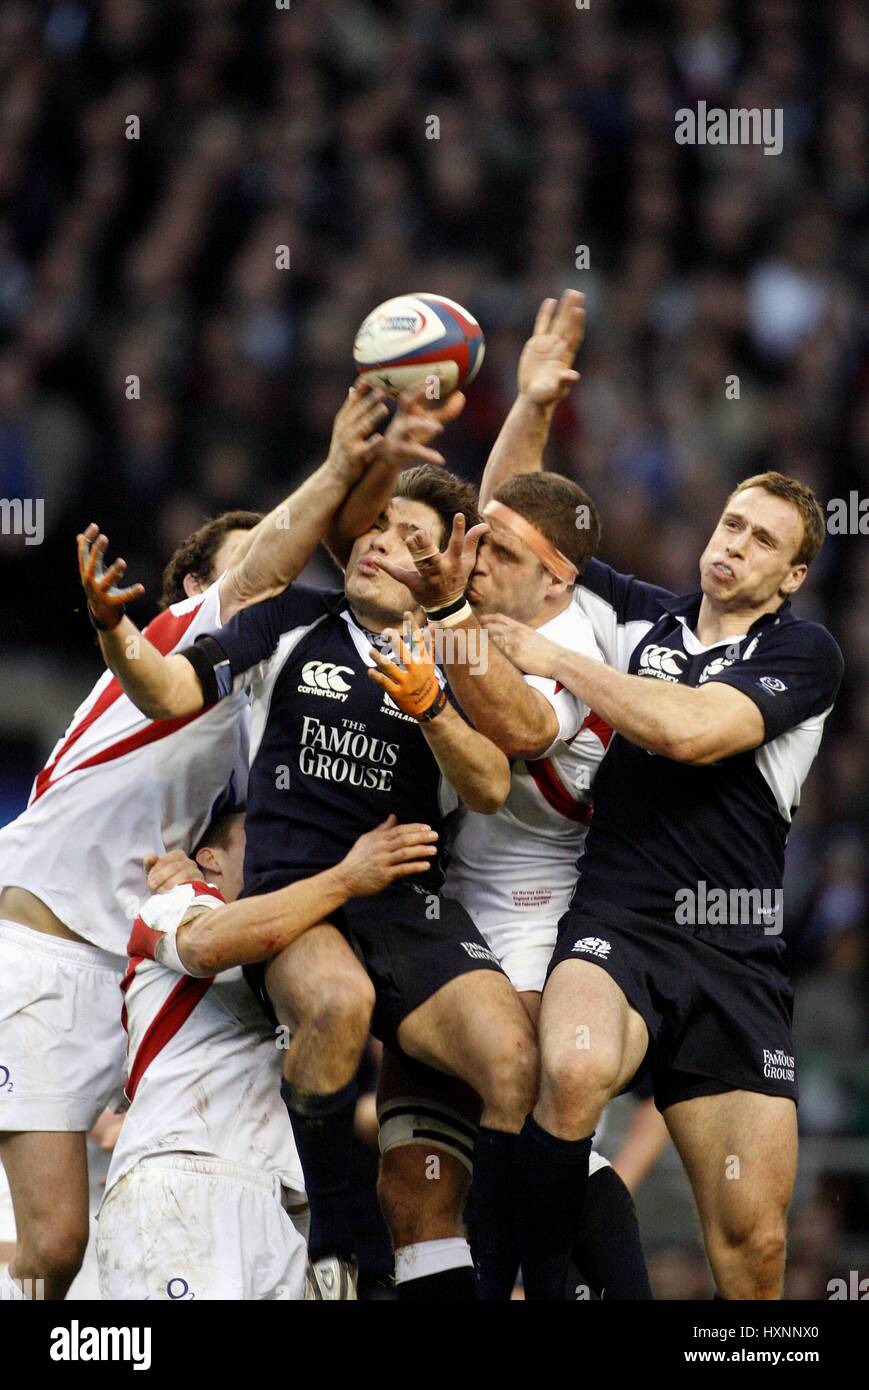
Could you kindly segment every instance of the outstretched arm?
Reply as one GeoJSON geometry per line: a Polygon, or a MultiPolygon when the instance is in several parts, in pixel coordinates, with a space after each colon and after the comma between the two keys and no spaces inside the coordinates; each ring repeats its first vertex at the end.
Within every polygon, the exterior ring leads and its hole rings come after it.
{"type": "MultiPolygon", "coordinates": [[[[370,391],[364,383],[351,389],[336,417],[327,462],[251,531],[244,557],[223,576],[220,591],[221,617],[224,623],[241,610],[282,592],[302,569],[322,539],[327,526],[355,480],[376,455],[383,438],[373,430],[386,411],[382,393],[370,391]]],[[[189,662],[179,655],[164,657],[124,613],[125,604],[145,593],[142,584],[118,589],[127,567],[120,557],[106,570],[103,564],[108,542],[94,522],[77,538],[80,576],[98,632],[103,659],[130,698],[146,716],[153,719],[182,717],[202,709],[203,697],[199,681],[189,662]]]]}
{"type": "Polygon", "coordinates": [[[119,681],[124,691],[145,716],[152,719],[180,717],[197,712],[203,705],[203,693],[198,679],[190,663],[178,654],[166,657],[156,649],[124,613],[124,604],[144,594],[141,583],[123,589],[116,587],[126,571],[126,562],[120,557],[106,570],[102,562],[109,543],[94,523],[77,536],[79,572],[91,616],[97,629],[101,652],[106,665],[119,681]]]}
{"type": "Polygon", "coordinates": [[[436,851],[437,833],[425,824],[398,824],[392,814],[378,828],[359,837],[345,858],[332,868],[271,893],[230,903],[210,911],[200,912],[179,927],[175,944],[182,967],[192,976],[207,977],[233,967],[271,959],[305,931],[323,921],[351,898],[379,893],[397,878],[427,872],[436,851]]]}
{"type": "Polygon", "coordinates": [[[625,737],[642,748],[680,762],[705,766],[761,745],[765,735],[764,717],[754,700],[728,684],[710,680],[700,688],[626,674],[554,643],[534,630],[500,614],[483,620],[491,637],[519,668],[560,682],[625,737]]]}
{"type": "Polygon", "coordinates": [[[558,303],[553,299],[544,300],[539,309],[531,337],[527,340],[520,358],[517,375],[518,394],[490,453],[480,486],[480,507],[485,506],[499,486],[513,476],[541,470],[555,405],[580,377],[571,366],[584,338],[585,326],[584,294],[567,289],[558,303]]]}

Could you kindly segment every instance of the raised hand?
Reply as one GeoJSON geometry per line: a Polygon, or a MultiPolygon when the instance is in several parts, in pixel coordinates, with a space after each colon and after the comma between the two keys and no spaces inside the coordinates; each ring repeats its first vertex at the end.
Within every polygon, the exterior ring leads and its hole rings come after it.
{"type": "Polygon", "coordinates": [[[442,432],[445,425],[457,418],[466,403],[464,395],[457,391],[452,393],[442,405],[432,404],[427,395],[428,383],[423,379],[405,390],[398,398],[398,407],[392,420],[385,432],[381,457],[397,469],[421,463],[443,466],[445,461],[442,455],[430,445],[442,432]]]}
{"type": "Polygon", "coordinates": [[[96,523],[91,523],[84,532],[77,535],[79,574],[91,614],[98,626],[110,630],[117,626],[123,616],[125,604],[145,593],[144,585],[136,584],[126,589],[112,588],[126,572],[126,562],[120,557],[106,570],[103,563],[108,544],[108,538],[101,533],[96,523]]]}
{"type": "Polygon", "coordinates": [[[440,551],[426,528],[418,528],[408,534],[406,543],[414,563],[414,569],[405,568],[372,552],[370,559],[397,581],[405,585],[424,608],[433,609],[448,603],[463,593],[475,564],[478,542],[489,530],[488,523],[477,523],[465,534],[465,518],[460,512],[454,516],[451,535],[446,550],[440,551]]]}
{"type": "Polygon", "coordinates": [[[437,852],[437,833],[425,824],[398,824],[396,816],[392,813],[381,825],[359,837],[342,862],[340,867],[353,896],[368,896],[382,891],[398,877],[427,873],[437,852]]]}
{"type": "Polygon", "coordinates": [[[502,614],[493,614],[480,617],[480,625],[485,628],[496,645],[519,669],[526,673],[551,678],[553,674],[553,664],[560,649],[557,645],[534,629],[502,614]]]}
{"type": "Polygon", "coordinates": [[[544,300],[538,311],[531,337],[527,340],[520,357],[517,380],[519,392],[538,405],[552,405],[567,394],[573,384],[580,379],[579,373],[572,369],[572,364],[584,338],[585,324],[584,295],[576,290],[565,290],[557,304],[554,298],[544,300]]]}
{"type": "Polygon", "coordinates": [[[339,473],[349,486],[358,481],[367,466],[378,456],[383,443],[383,435],[375,428],[386,418],[388,411],[384,393],[371,387],[367,382],[359,381],[350,388],[347,397],[335,416],[327,463],[339,473]]]}

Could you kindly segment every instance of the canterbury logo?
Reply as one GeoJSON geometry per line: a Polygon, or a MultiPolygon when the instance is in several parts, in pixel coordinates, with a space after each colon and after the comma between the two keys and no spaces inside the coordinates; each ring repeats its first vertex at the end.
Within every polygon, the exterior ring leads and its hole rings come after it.
{"type": "Polygon", "coordinates": [[[686,654],[678,649],[671,649],[656,645],[648,645],[641,654],[638,674],[659,676],[665,679],[678,679],[684,671],[684,664],[687,660],[686,654]]]}
{"type": "Polygon", "coordinates": [[[308,661],[302,668],[301,677],[303,684],[298,687],[300,693],[312,693],[321,694],[329,698],[346,700],[350,687],[343,675],[351,676],[355,673],[351,668],[326,662],[308,661]]]}

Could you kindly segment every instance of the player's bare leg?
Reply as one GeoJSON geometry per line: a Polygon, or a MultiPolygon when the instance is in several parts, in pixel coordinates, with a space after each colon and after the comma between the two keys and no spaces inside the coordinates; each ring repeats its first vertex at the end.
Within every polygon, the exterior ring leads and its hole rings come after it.
{"type": "Polygon", "coordinates": [[[623,992],[604,970],[586,961],[564,961],[554,970],[543,996],[539,1026],[541,1054],[540,1094],[533,1118],[559,1140],[570,1141],[590,1136],[607,1102],[631,1081],[642,1062],[648,1046],[648,1033],[641,1016],[631,1008],[623,992]]]}
{"type": "Polygon", "coordinates": [[[311,1263],[323,1272],[322,1288],[313,1296],[331,1298],[356,1297],[350,1286],[349,1263],[354,1249],[349,1217],[349,1174],[357,1087],[355,1077],[368,1035],[375,989],[346,941],[332,925],[325,923],[308,931],[267,965],[265,983],[277,1017],[292,1029],[293,1036],[284,1061],[282,1093],[289,1112],[304,1173],[311,1212],[309,1247],[311,1263]]]}
{"type": "Polygon", "coordinates": [[[368,1034],[375,993],[372,984],[344,937],[331,925],[325,923],[308,931],[271,961],[265,972],[266,987],[278,1018],[292,1029],[292,1037],[284,1061],[284,1077],[299,1093],[322,1094],[332,1092],[347,1084],[355,1075],[368,1034]]]}
{"type": "MultiPolygon", "coordinates": [[[[464,1081],[478,1092],[482,1102],[482,1114],[474,1145],[474,1205],[476,1252],[482,1298],[508,1298],[518,1258],[513,1195],[513,1167],[517,1134],[534,1101],[537,1079],[537,1051],[535,1030],[514,989],[505,976],[491,971],[473,971],[451,980],[403,1020],[398,1031],[399,1043],[408,1055],[464,1081]]],[[[424,1185],[419,1200],[426,1197],[424,1185]]]]}
{"type": "MultiPolygon", "coordinates": [[[[85,1133],[36,1131],[0,1133],[0,1154],[10,1186],[17,1237],[15,1254],[8,1271],[14,1280],[22,1282],[25,1296],[63,1300],[81,1265],[89,1236],[89,1196],[85,1133]]],[[[14,1298],[11,1288],[4,1292],[14,1298]]]]}
{"type": "MultiPolygon", "coordinates": [[[[599,1155],[593,1154],[585,1200],[579,1212],[572,1248],[574,1262],[599,1297],[621,1300],[651,1299],[651,1291],[636,1211],[630,1190],[612,1165],[602,1162],[599,1155]]],[[[542,996],[540,991],[521,991],[518,996],[536,1029],[539,1024],[542,996]]]]}
{"type": "Polygon", "coordinates": [[[539,1098],[533,1114],[528,1116],[517,1146],[515,1188],[522,1268],[527,1298],[564,1301],[570,1250],[586,1191],[593,1132],[606,1102],[629,1082],[645,1057],[649,1037],[644,1023],[614,981],[600,968],[584,961],[567,960],[556,966],[543,993],[539,1024],[541,1074],[539,1098]]]}
{"type": "Polygon", "coordinates": [[[785,1268],[786,1218],[795,1179],[797,1155],[796,1106],[791,1099],[744,1091],[733,1091],[681,1102],[666,1108],[665,1120],[690,1178],[700,1216],[706,1250],[719,1295],[729,1300],[780,1299],[785,1268]]]}
{"type": "Polygon", "coordinates": [[[397,1032],[402,1049],[410,1056],[434,1068],[459,1078],[479,1093],[483,1105],[481,1124],[495,1129],[517,1132],[534,1099],[537,1077],[537,1049],[534,1030],[510,982],[500,973],[480,970],[460,975],[446,984],[404,1019],[397,1032]]]}
{"type": "Polygon", "coordinates": [[[465,1228],[465,1210],[471,1178],[470,1160],[481,1103],[475,1092],[456,1079],[421,1067],[384,1049],[377,1096],[381,1153],[378,1195],[396,1254],[396,1287],[400,1300],[419,1301],[470,1299],[475,1298],[475,1276],[465,1228]]]}

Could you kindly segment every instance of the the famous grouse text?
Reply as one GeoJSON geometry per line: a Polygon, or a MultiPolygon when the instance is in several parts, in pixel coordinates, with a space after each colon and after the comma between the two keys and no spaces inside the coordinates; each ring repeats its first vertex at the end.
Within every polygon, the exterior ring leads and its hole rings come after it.
{"type": "Polygon", "coordinates": [[[388,792],[392,788],[393,769],[397,761],[399,745],[365,733],[364,725],[352,720],[340,720],[340,727],[328,724],[313,716],[303,716],[299,763],[301,772],[320,779],[388,792]]]}

